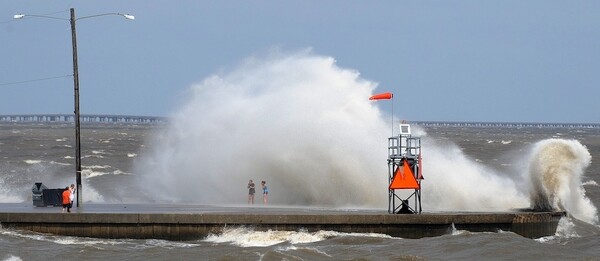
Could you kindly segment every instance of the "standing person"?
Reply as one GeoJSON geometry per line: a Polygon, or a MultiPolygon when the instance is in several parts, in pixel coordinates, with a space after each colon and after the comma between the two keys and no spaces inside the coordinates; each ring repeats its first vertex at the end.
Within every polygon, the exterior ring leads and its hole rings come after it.
{"type": "Polygon", "coordinates": [[[73,206],[73,202],[75,197],[75,186],[76,185],[72,184],[70,186],[70,208],[74,207],[73,206]]]}
{"type": "Polygon", "coordinates": [[[255,185],[252,180],[249,180],[248,186],[247,186],[249,190],[248,203],[249,204],[254,204],[254,203],[255,185]]]}
{"type": "Polygon", "coordinates": [[[70,213],[71,206],[71,202],[70,195],[71,195],[69,186],[67,186],[63,192],[62,195],[62,204],[63,208],[62,211],[64,214],[65,210],[70,213]]]}
{"type": "Polygon", "coordinates": [[[263,180],[261,183],[262,188],[263,192],[263,204],[265,204],[265,206],[268,202],[268,193],[269,191],[267,186],[266,185],[266,181],[263,180]]]}

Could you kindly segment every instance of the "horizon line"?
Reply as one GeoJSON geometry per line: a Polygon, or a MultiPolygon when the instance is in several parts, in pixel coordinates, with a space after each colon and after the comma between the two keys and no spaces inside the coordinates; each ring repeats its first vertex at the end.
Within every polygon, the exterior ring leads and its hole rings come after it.
{"type": "MultiPolygon", "coordinates": [[[[495,125],[499,124],[516,125],[541,125],[545,124],[556,125],[575,125],[600,127],[600,123],[570,122],[538,122],[528,121],[530,122],[522,121],[523,122],[515,121],[462,121],[450,120],[446,121],[442,120],[416,120],[407,122],[419,125],[458,125],[462,124],[475,125],[495,125]]],[[[23,122],[40,121],[49,122],[53,121],[68,122],[66,119],[70,118],[74,117],[74,114],[47,113],[32,113],[30,114],[0,114],[0,122],[7,122],[16,121],[23,122]],[[65,120],[39,120],[39,118],[43,118],[46,117],[56,117],[65,119],[65,120]],[[37,120],[19,120],[22,118],[36,118],[37,120]],[[7,120],[7,118],[12,118],[11,120],[7,120]]],[[[145,119],[155,121],[167,121],[171,116],[159,116],[137,115],[115,114],[81,114],[81,117],[90,118],[96,117],[99,118],[110,118],[133,119],[145,119]]]]}

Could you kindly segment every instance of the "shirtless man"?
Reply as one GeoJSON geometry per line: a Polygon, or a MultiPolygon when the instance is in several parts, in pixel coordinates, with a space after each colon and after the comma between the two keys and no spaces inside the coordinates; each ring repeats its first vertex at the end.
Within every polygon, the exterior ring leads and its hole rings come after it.
{"type": "Polygon", "coordinates": [[[250,179],[247,187],[249,190],[248,200],[248,204],[254,204],[254,203],[255,185],[252,180],[251,181],[250,179]]]}

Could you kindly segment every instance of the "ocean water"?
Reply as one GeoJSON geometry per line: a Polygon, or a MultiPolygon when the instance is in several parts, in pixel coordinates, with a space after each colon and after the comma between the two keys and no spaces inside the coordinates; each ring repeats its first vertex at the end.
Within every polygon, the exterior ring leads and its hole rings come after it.
{"type": "MultiPolygon", "coordinates": [[[[175,108],[166,125],[83,124],[81,132],[83,202],[190,204],[221,206],[246,205],[248,180],[266,181],[269,189],[269,206],[387,210],[387,138],[398,131],[391,129],[405,116],[397,108],[394,117],[380,108],[402,103],[402,96],[395,100],[369,101],[368,97],[382,90],[377,83],[361,77],[359,72],[338,66],[334,58],[314,55],[309,50],[291,54],[272,54],[265,57],[251,57],[236,67],[208,77],[188,89],[179,108],[175,108]]],[[[531,240],[509,232],[475,233],[450,229],[445,236],[417,239],[394,238],[378,234],[348,234],[325,231],[310,233],[303,231],[255,231],[250,227],[233,227],[221,234],[186,242],[65,237],[0,228],[0,260],[45,260],[56,258],[99,260],[385,260],[600,260],[600,232],[597,207],[600,203],[600,164],[594,161],[600,153],[600,129],[418,127],[412,126],[413,134],[422,138],[423,169],[422,202],[424,212],[457,211],[507,211],[519,208],[558,209],[567,211],[570,215],[562,219],[556,235],[531,240]]],[[[43,182],[48,188],[59,188],[75,182],[73,124],[1,122],[0,127],[0,202],[16,202],[31,203],[31,188],[35,182],[43,182]]]]}
{"type": "MultiPolygon", "coordinates": [[[[484,233],[450,230],[447,235],[432,238],[412,239],[395,238],[379,234],[352,234],[323,231],[312,233],[301,231],[254,231],[249,227],[232,228],[219,235],[212,235],[206,238],[182,242],[151,239],[147,240],[79,238],[36,233],[0,228],[0,260],[46,260],[52,258],[69,258],[91,260],[124,259],[133,260],[163,260],[167,259],[186,260],[448,260],[471,259],[502,260],[600,260],[600,228],[597,223],[583,221],[571,216],[562,219],[556,235],[535,239],[524,238],[511,232],[484,233]]],[[[0,123],[0,192],[2,202],[31,202],[31,185],[39,180],[49,187],[61,187],[74,181],[73,136],[73,129],[71,124],[0,123]]],[[[82,131],[82,149],[84,172],[84,202],[152,202],[160,199],[146,197],[146,193],[132,193],[138,189],[143,190],[138,176],[143,175],[134,171],[142,156],[153,149],[153,144],[148,143],[156,133],[164,133],[168,125],[85,124],[82,131]]],[[[478,128],[425,128],[428,138],[440,143],[451,144],[463,152],[463,156],[498,172],[509,172],[514,169],[516,158],[529,156],[532,145],[548,139],[578,140],[594,156],[600,154],[600,129],[478,128]]],[[[580,178],[585,197],[596,207],[600,203],[600,166],[592,161],[580,178]]],[[[424,165],[425,177],[424,189],[435,184],[434,175],[435,168],[424,165]]],[[[235,204],[245,204],[245,180],[241,180],[238,188],[243,191],[235,204]]],[[[272,198],[276,199],[282,193],[280,189],[272,188],[272,198]]],[[[424,211],[432,211],[432,207],[424,202],[424,211]]],[[[445,175],[462,175],[447,170],[445,175]]],[[[385,167],[385,153],[380,163],[385,167]]],[[[423,198],[432,196],[424,192],[423,198]]],[[[459,196],[448,200],[460,200],[459,196]]],[[[380,205],[386,207],[387,200],[380,205]]],[[[381,174],[385,179],[387,172],[381,174]]]]}

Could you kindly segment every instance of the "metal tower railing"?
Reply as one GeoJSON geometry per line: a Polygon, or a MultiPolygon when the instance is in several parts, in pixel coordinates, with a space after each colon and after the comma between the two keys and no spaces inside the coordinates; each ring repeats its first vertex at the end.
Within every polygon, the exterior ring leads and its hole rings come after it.
{"type": "Polygon", "coordinates": [[[410,125],[406,124],[400,124],[400,134],[396,136],[388,138],[388,169],[389,193],[388,212],[399,214],[414,214],[422,212],[421,199],[421,181],[423,180],[421,164],[421,141],[419,137],[412,137],[410,131],[410,125]],[[414,204],[410,203],[413,198],[414,204]]]}

